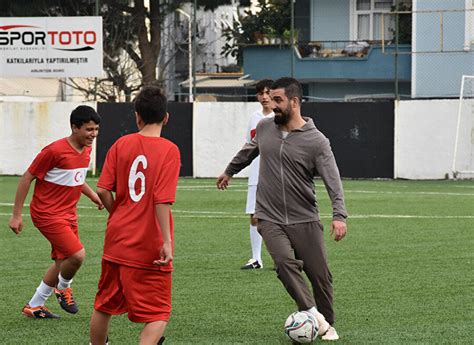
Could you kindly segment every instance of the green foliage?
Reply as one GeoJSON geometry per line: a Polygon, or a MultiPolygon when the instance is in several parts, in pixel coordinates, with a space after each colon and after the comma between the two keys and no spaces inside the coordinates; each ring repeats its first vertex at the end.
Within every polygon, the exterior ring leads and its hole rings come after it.
{"type": "MultiPolygon", "coordinates": [[[[397,14],[399,23],[398,24],[398,28],[394,28],[390,29],[395,40],[398,35],[398,44],[411,44],[412,38],[412,13],[403,13],[401,14],[397,14]]],[[[412,8],[411,4],[404,3],[400,3],[400,4],[392,6],[391,11],[394,12],[411,12],[412,8]]]]}
{"type": "Polygon", "coordinates": [[[258,43],[262,37],[283,37],[285,30],[289,30],[291,25],[291,9],[289,0],[259,0],[257,13],[255,15],[250,11],[245,11],[244,15],[239,16],[238,20],[234,20],[233,28],[228,28],[224,31],[224,35],[226,42],[221,52],[226,56],[230,55],[237,58],[240,65],[242,64],[242,53],[241,51],[242,45],[258,43]]]}
{"type": "MultiPolygon", "coordinates": [[[[334,295],[337,318],[336,327],[341,338],[337,344],[472,344],[473,277],[472,273],[474,233],[472,210],[474,191],[473,181],[343,181],[349,214],[347,238],[337,243],[329,237],[329,224],[332,211],[322,183],[318,180],[316,186],[325,232],[329,265],[334,278],[334,295]]],[[[176,203],[173,207],[175,226],[175,247],[173,283],[173,312],[166,333],[166,344],[248,344],[291,345],[282,332],[285,318],[297,308],[277,278],[267,251],[263,250],[264,269],[257,271],[243,271],[238,268],[249,259],[248,216],[244,214],[247,186],[246,180],[234,179],[226,192],[217,191],[214,179],[180,179],[176,203]]],[[[79,203],[79,232],[87,252],[87,259],[74,280],[73,287],[80,310],[75,316],[63,312],[52,296],[47,303],[48,308],[62,316],[62,320],[31,320],[22,316],[20,310],[32,295],[49,263],[49,244],[32,225],[25,206],[24,213],[25,227],[21,235],[15,236],[7,227],[18,178],[0,176],[0,222],[3,226],[0,236],[0,289],[2,336],[1,343],[6,345],[27,344],[38,338],[45,344],[87,344],[90,318],[98,282],[107,213],[96,209],[85,197],[79,203]]],[[[130,323],[126,315],[113,317],[110,332],[111,345],[137,344],[142,325],[130,323]]],[[[97,179],[87,179],[90,186],[96,186],[97,179]]]]}
{"type": "Polygon", "coordinates": [[[0,16],[11,17],[28,17],[51,16],[90,16],[94,14],[95,5],[95,1],[87,0],[2,0],[2,6],[0,6],[0,16]]]}
{"type": "MultiPolygon", "coordinates": [[[[155,65],[160,56],[161,44],[161,33],[163,29],[164,18],[184,3],[194,3],[193,0],[182,1],[174,0],[163,1],[159,0],[151,0],[148,7],[141,7],[143,0],[132,2],[128,0],[98,0],[99,8],[99,14],[103,19],[103,46],[104,50],[103,67],[106,77],[98,80],[98,88],[80,86],[71,81],[70,85],[82,91],[86,97],[92,95],[97,91],[98,98],[109,102],[120,101],[119,94],[124,93],[126,100],[144,83],[162,82],[162,75],[156,75],[155,65]],[[136,77],[138,70],[141,74],[141,79],[136,77]],[[143,36],[143,29],[150,31],[143,36]],[[142,32],[141,40],[138,39],[142,32]],[[144,24],[148,20],[149,25],[144,24]]],[[[2,6],[0,6],[0,15],[9,17],[14,16],[91,16],[96,14],[96,0],[2,0],[2,6]]],[[[219,6],[232,3],[232,0],[196,0],[197,5],[206,10],[213,10],[219,6]]],[[[168,64],[164,62],[160,72],[164,71],[168,64]]]]}

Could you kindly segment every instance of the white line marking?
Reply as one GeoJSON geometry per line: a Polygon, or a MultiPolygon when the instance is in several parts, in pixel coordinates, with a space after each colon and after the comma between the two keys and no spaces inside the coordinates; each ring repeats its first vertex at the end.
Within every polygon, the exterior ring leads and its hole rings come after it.
{"type": "MultiPolygon", "coordinates": [[[[400,215],[378,214],[365,215],[361,214],[350,215],[348,220],[355,219],[381,218],[384,219],[474,219],[474,215],[425,215],[400,215]]],[[[220,212],[198,212],[192,211],[172,210],[175,214],[175,218],[214,218],[218,219],[227,218],[238,218],[247,219],[248,215],[244,214],[240,214],[220,212]]],[[[80,218],[105,218],[109,215],[106,213],[101,214],[89,215],[79,215],[80,218]]],[[[326,219],[332,218],[332,215],[328,214],[321,214],[320,217],[326,219]]],[[[11,216],[11,213],[0,213],[0,216],[11,216]]],[[[22,214],[22,216],[29,216],[29,214],[22,214]]]]}
{"type": "MultiPolygon", "coordinates": [[[[470,191],[467,193],[441,192],[420,192],[398,191],[378,191],[360,190],[344,189],[345,194],[352,193],[375,194],[415,195],[435,195],[458,196],[466,196],[470,197],[474,196],[474,193],[470,193],[470,191]]],[[[179,192],[180,191],[219,191],[216,187],[203,185],[201,186],[184,186],[178,187],[179,192]]],[[[230,192],[247,192],[247,189],[238,189],[230,187],[225,191],[230,192]]],[[[238,186],[240,187],[244,185],[238,186]]]]}

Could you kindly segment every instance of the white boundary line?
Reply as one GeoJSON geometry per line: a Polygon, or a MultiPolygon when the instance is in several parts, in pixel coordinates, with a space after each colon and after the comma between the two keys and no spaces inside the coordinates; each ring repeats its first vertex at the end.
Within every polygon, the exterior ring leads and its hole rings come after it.
{"type": "MultiPolygon", "coordinates": [[[[453,215],[398,215],[380,214],[362,215],[350,215],[348,220],[355,219],[372,219],[376,218],[381,219],[474,219],[474,215],[461,215],[457,216],[453,215]]],[[[247,219],[249,216],[244,213],[240,214],[221,212],[204,212],[192,211],[172,210],[176,218],[212,218],[219,219],[226,218],[247,219]]],[[[80,218],[105,218],[109,215],[105,212],[101,214],[91,215],[79,215],[80,218]]],[[[319,217],[326,219],[332,218],[332,215],[327,214],[323,214],[319,217]]],[[[0,216],[11,216],[11,213],[0,213],[0,216]]],[[[22,216],[29,216],[29,214],[22,214],[22,216]]]]}
{"type": "MultiPolygon", "coordinates": [[[[345,189],[344,192],[346,194],[351,193],[372,194],[376,194],[413,195],[435,195],[458,196],[474,196],[474,193],[465,193],[443,192],[421,192],[399,191],[377,191],[361,190],[357,190],[345,189]]],[[[211,191],[222,192],[211,186],[189,186],[185,187],[183,186],[178,188],[179,191],[211,191]]],[[[238,189],[230,187],[226,192],[247,192],[247,189],[238,189]]],[[[468,188],[474,188],[474,186],[465,186],[468,188]]],[[[456,186],[461,188],[463,186],[456,186]]]]}

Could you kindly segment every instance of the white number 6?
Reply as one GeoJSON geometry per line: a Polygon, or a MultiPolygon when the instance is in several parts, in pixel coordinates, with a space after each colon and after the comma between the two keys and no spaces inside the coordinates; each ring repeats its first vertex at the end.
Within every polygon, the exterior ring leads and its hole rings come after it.
{"type": "Polygon", "coordinates": [[[147,169],[147,160],[144,155],[140,155],[135,158],[132,164],[130,171],[128,183],[129,185],[129,193],[131,198],[134,202],[138,202],[143,196],[145,192],[145,176],[143,172],[139,172],[137,171],[139,163],[142,163],[143,169],[147,169]],[[137,180],[141,180],[141,186],[139,195],[136,193],[135,186],[137,180]]]}

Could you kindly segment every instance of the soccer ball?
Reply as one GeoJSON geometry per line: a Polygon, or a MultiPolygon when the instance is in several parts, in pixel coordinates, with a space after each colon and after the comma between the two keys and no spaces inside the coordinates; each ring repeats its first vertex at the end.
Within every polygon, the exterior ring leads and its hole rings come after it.
{"type": "Polygon", "coordinates": [[[287,319],[284,326],[284,330],[286,335],[293,341],[299,343],[309,343],[317,338],[318,328],[318,324],[316,318],[310,312],[304,311],[298,311],[291,314],[287,319]]]}

